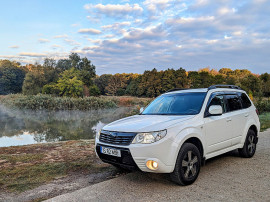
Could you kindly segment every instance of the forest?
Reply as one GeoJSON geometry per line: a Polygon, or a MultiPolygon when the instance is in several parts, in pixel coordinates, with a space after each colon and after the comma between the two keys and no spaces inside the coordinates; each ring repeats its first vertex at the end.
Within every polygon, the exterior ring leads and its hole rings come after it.
{"type": "Polygon", "coordinates": [[[46,58],[42,64],[31,64],[23,65],[16,61],[4,60],[0,60],[0,95],[15,94],[20,93],[27,95],[48,94],[59,97],[74,97],[74,98],[103,95],[120,96],[126,95],[140,97],[155,97],[165,92],[170,89],[177,88],[201,88],[208,87],[214,84],[233,84],[241,87],[248,93],[250,97],[270,97],[270,74],[266,73],[259,75],[252,72],[246,69],[239,69],[233,70],[229,68],[221,68],[220,70],[210,69],[209,67],[201,69],[197,71],[187,71],[181,67],[177,69],[169,68],[158,72],[157,69],[147,70],[142,74],[132,73],[122,73],[97,75],[95,66],[87,57],[81,58],[77,53],[71,53],[68,58],[57,61],[51,58],[46,58]]]}

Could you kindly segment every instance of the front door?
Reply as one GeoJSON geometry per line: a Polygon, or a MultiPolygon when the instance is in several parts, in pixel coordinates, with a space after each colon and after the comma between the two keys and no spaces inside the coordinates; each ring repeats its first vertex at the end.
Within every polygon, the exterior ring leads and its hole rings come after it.
{"type": "Polygon", "coordinates": [[[223,114],[218,116],[211,116],[211,115],[204,118],[204,128],[206,140],[207,147],[206,150],[206,154],[210,154],[216,151],[218,151],[226,148],[231,146],[232,132],[232,120],[229,114],[230,113],[226,113],[227,111],[223,95],[216,94],[218,95],[213,95],[209,104],[206,109],[207,111],[211,105],[221,105],[223,109],[223,114]]]}

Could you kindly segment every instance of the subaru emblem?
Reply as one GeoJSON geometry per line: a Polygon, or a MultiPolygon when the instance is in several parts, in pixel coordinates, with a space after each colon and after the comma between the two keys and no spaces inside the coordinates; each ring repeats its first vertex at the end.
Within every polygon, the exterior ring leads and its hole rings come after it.
{"type": "Polygon", "coordinates": [[[117,136],[117,133],[115,132],[110,132],[110,136],[115,137],[117,136]]]}

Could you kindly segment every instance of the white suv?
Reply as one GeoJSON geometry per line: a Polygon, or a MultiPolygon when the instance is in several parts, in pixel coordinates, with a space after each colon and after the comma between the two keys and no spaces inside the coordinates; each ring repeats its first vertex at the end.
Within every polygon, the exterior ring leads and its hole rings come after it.
{"type": "Polygon", "coordinates": [[[240,156],[249,158],[253,156],[256,150],[256,145],[258,141],[258,134],[260,130],[260,124],[258,116],[258,112],[246,93],[241,88],[231,85],[215,85],[208,88],[202,89],[194,89],[172,90],[161,95],[149,104],[140,114],[115,121],[105,126],[96,137],[96,151],[101,160],[116,166],[132,169],[137,168],[144,172],[170,173],[173,181],[182,185],[188,185],[194,182],[198,176],[202,164],[208,159],[238,148],[240,156]]]}

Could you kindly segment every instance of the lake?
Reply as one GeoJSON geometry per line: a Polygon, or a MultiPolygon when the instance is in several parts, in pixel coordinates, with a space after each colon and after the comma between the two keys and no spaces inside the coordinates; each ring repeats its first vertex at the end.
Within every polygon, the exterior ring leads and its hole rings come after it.
{"type": "Polygon", "coordinates": [[[98,131],[105,125],[118,119],[125,117],[127,113],[131,111],[131,108],[125,107],[126,108],[107,109],[91,111],[76,111],[78,110],[67,111],[29,110],[18,110],[10,109],[0,105],[0,147],[23,145],[47,142],[51,142],[84,139],[93,139],[98,131]]]}

